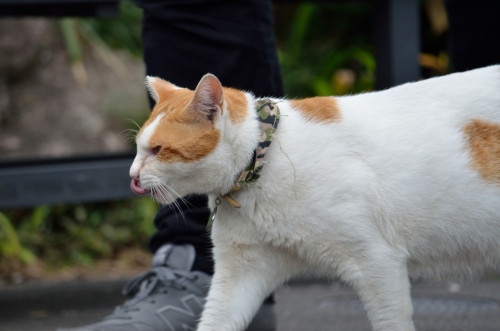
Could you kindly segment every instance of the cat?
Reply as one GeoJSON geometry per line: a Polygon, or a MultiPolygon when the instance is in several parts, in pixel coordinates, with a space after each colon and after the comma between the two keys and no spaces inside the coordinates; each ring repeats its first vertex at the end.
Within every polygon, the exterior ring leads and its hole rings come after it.
{"type": "Polygon", "coordinates": [[[194,91],[176,86],[159,78],[147,77],[147,85],[156,105],[137,135],[137,153],[130,170],[132,189],[139,194],[150,194],[162,204],[172,203],[175,199],[193,193],[207,194],[212,212],[210,222],[215,271],[198,330],[244,330],[266,296],[291,277],[307,272],[329,277],[338,277],[352,286],[361,298],[374,330],[414,330],[410,292],[410,278],[428,278],[459,274],[469,277],[479,272],[498,269],[500,262],[500,65],[405,84],[383,91],[343,97],[315,97],[299,100],[273,99],[257,99],[252,93],[224,87],[215,76],[208,74],[203,77],[194,91]]]}

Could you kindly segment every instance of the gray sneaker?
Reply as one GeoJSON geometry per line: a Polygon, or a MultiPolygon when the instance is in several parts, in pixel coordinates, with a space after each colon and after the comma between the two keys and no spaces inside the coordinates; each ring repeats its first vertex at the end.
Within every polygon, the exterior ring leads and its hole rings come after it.
{"type": "MultiPolygon", "coordinates": [[[[199,271],[190,271],[195,258],[195,251],[192,245],[172,245],[168,244],[161,247],[155,254],[153,258],[153,268],[128,283],[122,293],[133,297],[122,305],[115,308],[114,312],[106,317],[100,322],[81,327],[58,329],[58,331],[180,331],[195,330],[196,324],[201,314],[210,283],[211,276],[199,271]]],[[[276,319],[273,304],[264,304],[246,331],[274,331],[276,327],[276,319]]]]}

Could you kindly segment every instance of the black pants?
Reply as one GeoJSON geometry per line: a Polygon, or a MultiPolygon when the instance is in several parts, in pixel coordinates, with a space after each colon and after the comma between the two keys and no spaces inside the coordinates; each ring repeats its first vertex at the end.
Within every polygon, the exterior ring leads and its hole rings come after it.
{"type": "MultiPolygon", "coordinates": [[[[202,76],[209,72],[215,74],[223,85],[252,91],[258,96],[283,96],[283,91],[273,29],[272,3],[266,0],[172,0],[135,0],[144,9],[143,28],[143,37],[144,57],[147,74],[165,79],[179,86],[194,89],[202,76]]],[[[211,242],[205,229],[209,214],[206,197],[202,196],[188,196],[189,207],[181,203],[185,220],[169,207],[161,207],[154,220],[158,230],[151,239],[150,248],[153,252],[165,243],[188,243],[194,245],[197,255],[193,269],[212,273],[213,265],[210,255],[211,242]]]]}

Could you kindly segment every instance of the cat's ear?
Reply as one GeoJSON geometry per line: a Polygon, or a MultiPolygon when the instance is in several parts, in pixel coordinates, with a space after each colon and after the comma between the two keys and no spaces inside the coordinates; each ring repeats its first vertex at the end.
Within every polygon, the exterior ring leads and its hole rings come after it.
{"type": "Polygon", "coordinates": [[[217,77],[211,74],[205,74],[200,81],[197,86],[190,105],[190,108],[196,111],[202,115],[207,119],[213,122],[217,116],[222,115],[223,103],[223,89],[221,84],[217,77]]]}
{"type": "Polygon", "coordinates": [[[155,102],[155,103],[159,103],[161,101],[163,92],[169,91],[173,89],[179,88],[175,85],[171,83],[160,78],[151,76],[147,76],[146,79],[146,86],[149,93],[151,97],[155,102]]]}

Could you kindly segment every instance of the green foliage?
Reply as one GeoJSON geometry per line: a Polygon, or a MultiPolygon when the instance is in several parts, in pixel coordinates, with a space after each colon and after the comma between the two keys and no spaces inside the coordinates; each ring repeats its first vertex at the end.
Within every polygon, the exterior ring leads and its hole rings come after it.
{"type": "Polygon", "coordinates": [[[334,95],[364,91],[373,89],[374,81],[375,62],[369,38],[371,7],[365,4],[318,4],[305,3],[298,5],[280,5],[276,7],[277,34],[279,53],[286,93],[291,98],[319,95],[334,95]]]}
{"type": "Polygon", "coordinates": [[[73,62],[78,62],[82,61],[83,54],[80,41],[78,37],[78,27],[76,23],[76,20],[68,18],[60,19],[59,23],[60,29],[65,43],[66,49],[70,62],[75,63],[73,62]]]}
{"type": "Polygon", "coordinates": [[[119,202],[77,205],[39,206],[35,208],[26,210],[12,210],[0,215],[0,265],[4,265],[7,259],[15,259],[25,264],[33,262],[36,256],[42,259],[46,267],[55,269],[78,264],[91,264],[98,259],[115,257],[121,250],[133,247],[144,247],[155,230],[152,222],[157,209],[157,204],[149,198],[142,198],[119,202]]]}
{"type": "Polygon", "coordinates": [[[16,231],[12,225],[10,221],[4,214],[0,212],[0,256],[6,259],[16,259],[23,263],[31,263],[35,260],[35,256],[27,249],[21,245],[18,235],[16,231]]]}
{"type": "Polygon", "coordinates": [[[87,18],[62,18],[58,23],[68,56],[71,63],[83,62],[83,44],[92,44],[94,47],[103,48],[107,50],[118,49],[125,50],[134,56],[140,56],[142,53],[141,24],[142,10],[135,6],[132,1],[120,1],[120,12],[119,16],[107,19],[87,18]]]}
{"type": "Polygon", "coordinates": [[[98,40],[112,49],[120,49],[125,50],[135,56],[140,56],[142,52],[141,25],[142,10],[131,1],[120,1],[120,15],[117,17],[104,19],[90,18],[85,18],[79,19],[84,34],[90,38],[98,40]]]}

